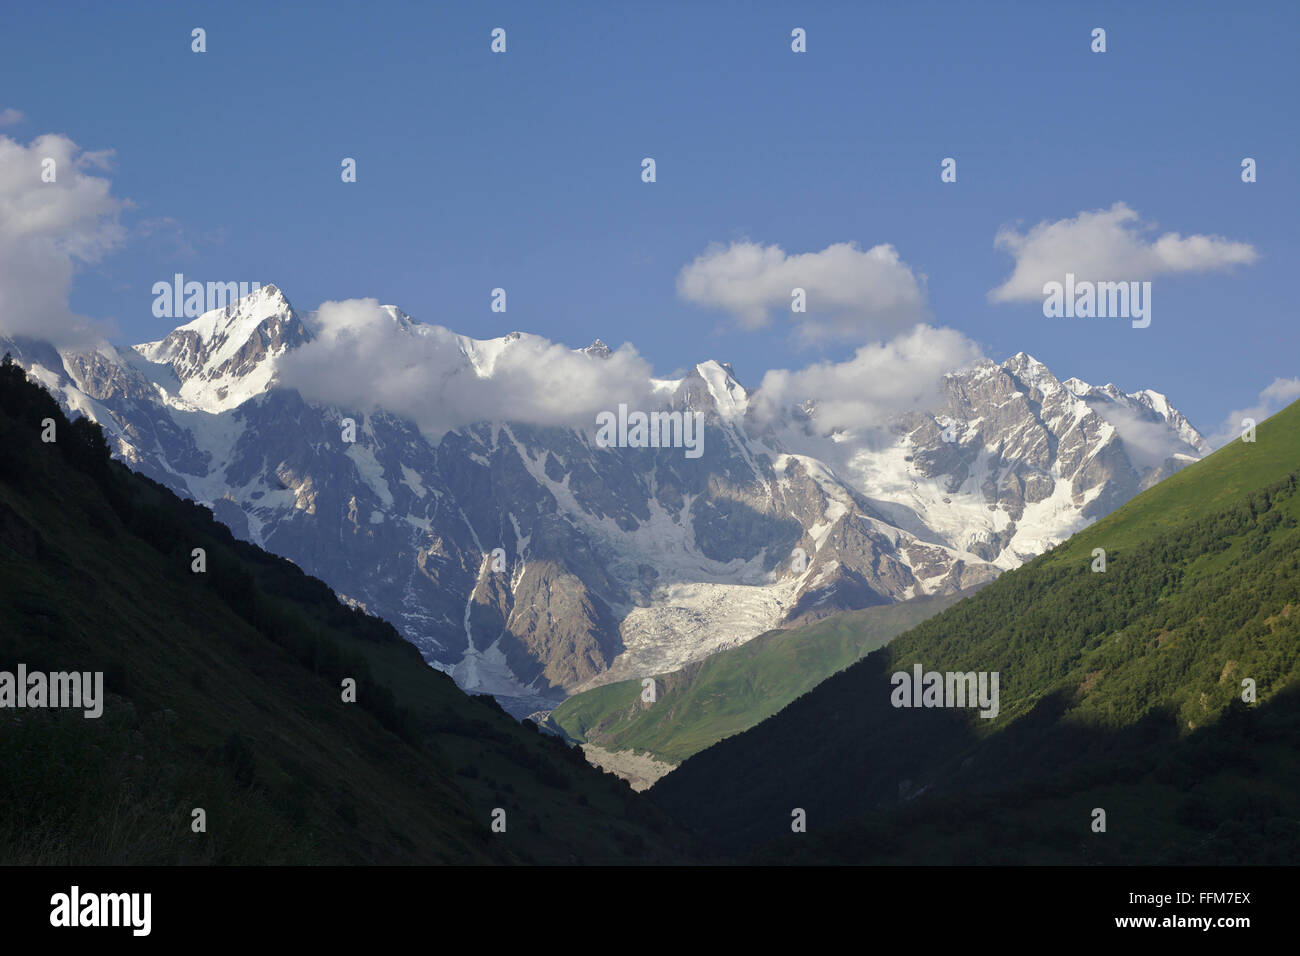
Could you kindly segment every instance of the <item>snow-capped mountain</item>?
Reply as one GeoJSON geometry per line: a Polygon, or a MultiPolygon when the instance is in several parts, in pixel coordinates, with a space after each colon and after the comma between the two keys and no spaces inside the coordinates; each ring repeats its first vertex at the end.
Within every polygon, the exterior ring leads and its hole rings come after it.
{"type": "MultiPolygon", "coordinates": [[[[604,681],[662,672],[779,626],[850,609],[969,587],[1018,565],[1209,450],[1203,438],[1162,395],[1060,380],[1024,352],[998,365],[987,361],[945,377],[941,406],[847,432],[819,427],[816,400],[763,417],[728,365],[706,361],[679,379],[653,382],[664,409],[701,414],[710,439],[697,459],[676,448],[600,447],[590,427],[485,421],[430,435],[398,414],[313,403],[278,382],[285,357],[315,337],[312,316],[303,316],[271,285],[225,309],[207,313],[153,343],[72,353],[24,339],[0,342],[69,409],[100,421],[117,455],[135,469],[212,509],[236,534],[298,563],[348,598],[389,619],[435,664],[468,688],[518,698],[521,713],[604,681]],[[344,441],[345,419],[356,421],[355,441],[344,441]]],[[[450,345],[452,362],[437,374],[491,379],[507,351],[539,338],[518,333],[480,341],[416,322],[394,307],[383,307],[398,345],[435,335],[450,345]]],[[[592,362],[610,361],[611,350],[599,341],[577,353],[592,362]]]]}

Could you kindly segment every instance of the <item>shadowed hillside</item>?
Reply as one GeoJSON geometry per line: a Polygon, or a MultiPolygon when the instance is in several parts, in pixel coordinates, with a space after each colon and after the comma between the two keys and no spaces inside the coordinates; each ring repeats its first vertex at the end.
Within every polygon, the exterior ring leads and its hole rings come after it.
{"type": "Polygon", "coordinates": [[[0,862],[11,864],[648,862],[682,860],[683,839],[662,814],[616,779],[589,768],[579,751],[510,718],[489,698],[469,698],[383,621],[343,605],[328,588],[290,563],[237,540],[208,512],[110,460],[99,427],[84,418],[69,422],[49,395],[6,359],[0,384],[0,671],[103,671],[106,698],[102,717],[87,720],[79,709],[0,709],[0,862]],[[206,812],[207,833],[192,832],[193,809],[206,812]],[[495,808],[506,811],[506,833],[490,830],[495,808]],[[356,681],[356,703],[343,702],[342,684],[356,681]],[[206,571],[192,571],[196,547],[205,551],[206,571]],[[40,440],[47,421],[53,423],[56,442],[40,440]]]}

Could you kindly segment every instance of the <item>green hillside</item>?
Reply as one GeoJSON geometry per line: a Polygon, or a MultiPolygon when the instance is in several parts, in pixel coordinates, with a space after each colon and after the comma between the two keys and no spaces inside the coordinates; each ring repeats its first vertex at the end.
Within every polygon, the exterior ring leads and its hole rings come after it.
{"type": "Polygon", "coordinates": [[[918,626],[797,700],[774,718],[696,755],[655,786],[651,795],[700,835],[742,849],[781,839],[773,858],[796,859],[815,852],[844,861],[961,862],[1250,862],[1248,847],[1300,861],[1300,773],[1294,748],[1300,652],[1300,407],[1297,403],[1259,426],[1256,444],[1235,442],[1143,494],[1051,552],[1001,577],[976,595],[918,626]],[[925,671],[999,673],[1000,713],[984,720],[972,709],[894,707],[892,676],[921,663],[925,671]],[[1106,836],[1089,830],[1090,810],[1114,809],[1106,836]],[[810,833],[789,836],[792,808],[806,809],[810,833]],[[1106,549],[1106,571],[1092,571],[1094,548],[1106,549]],[[1243,679],[1254,681],[1257,703],[1243,703],[1243,679]]]}
{"type": "Polygon", "coordinates": [[[580,751],[508,717],[490,698],[470,698],[422,658],[389,624],[342,605],[328,588],[290,563],[237,540],[207,511],[110,461],[99,427],[84,419],[69,423],[49,396],[7,360],[0,372],[0,671],[103,671],[106,701],[98,720],[68,709],[0,709],[0,864],[659,862],[684,860],[683,837],[658,810],[620,781],[588,767],[580,751]],[[506,833],[494,833],[490,825],[494,808],[506,810],[506,833]],[[191,832],[194,808],[206,810],[207,833],[191,832]],[[192,572],[194,548],[206,550],[206,573],[192,572]],[[39,440],[45,418],[55,421],[57,442],[39,440]],[[357,682],[356,703],[343,702],[343,679],[357,682]]]}
{"type": "Polygon", "coordinates": [[[656,702],[642,702],[643,685],[640,679],[613,683],[571,697],[553,712],[550,720],[572,738],[610,750],[635,750],[675,764],[721,740],[758,724],[831,675],[842,670],[911,627],[958,602],[972,591],[842,613],[805,627],[767,632],[736,648],[725,650],[677,671],[656,676],[656,702]]]}

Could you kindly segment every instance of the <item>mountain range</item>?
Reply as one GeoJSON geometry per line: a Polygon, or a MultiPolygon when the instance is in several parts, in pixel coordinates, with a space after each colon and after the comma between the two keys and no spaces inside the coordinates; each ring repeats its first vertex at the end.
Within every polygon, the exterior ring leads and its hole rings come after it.
{"type": "MultiPolygon", "coordinates": [[[[756,401],[727,364],[709,360],[652,386],[659,408],[702,416],[707,441],[699,459],[674,448],[601,447],[593,420],[553,423],[521,413],[434,430],[385,407],[321,401],[285,383],[285,369],[322,334],[317,313],[299,313],[276,286],[268,285],[225,308],[209,311],[148,344],[67,351],[27,338],[0,342],[68,411],[100,422],[115,457],[178,494],[206,505],[236,536],[291,560],[357,606],[386,619],[434,665],[467,689],[492,693],[516,716],[553,706],[573,692],[682,667],[766,632],[853,610],[980,586],[1044,551],[1211,450],[1204,439],[1162,394],[1059,379],[1027,353],[956,369],[942,379],[937,404],[852,430],[825,425],[819,395],[773,409],[756,401]]],[[[457,381],[498,382],[513,352],[551,344],[519,331],[491,340],[471,340],[384,305],[392,375],[403,374],[407,348],[438,348],[445,361],[428,385],[431,404],[457,381]]],[[[593,363],[611,361],[609,348],[599,341],[574,353],[593,363]]]]}

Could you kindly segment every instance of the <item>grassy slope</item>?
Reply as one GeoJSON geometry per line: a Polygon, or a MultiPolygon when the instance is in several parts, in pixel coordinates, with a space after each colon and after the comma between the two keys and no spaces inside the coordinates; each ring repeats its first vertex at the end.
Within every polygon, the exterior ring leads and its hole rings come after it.
{"type": "Polygon", "coordinates": [[[1256,443],[1235,441],[1193,465],[1178,472],[1134,498],[1101,521],[1092,524],[1038,560],[1043,565],[1080,560],[1098,546],[1112,551],[1149,540],[1190,520],[1228,507],[1248,494],[1281,480],[1300,466],[1300,406],[1293,404],[1258,426],[1256,443]]]}
{"type": "Polygon", "coordinates": [[[677,671],[656,676],[656,701],[643,704],[641,680],[615,682],[571,697],[553,712],[550,719],[574,739],[592,743],[606,749],[642,751],[675,764],[725,738],[758,724],[831,675],[847,667],[907,629],[961,600],[966,594],[921,599],[845,613],[802,627],[768,632],[736,648],[726,650],[677,671]]]}
{"type": "Polygon", "coordinates": [[[470,698],[423,660],[388,624],[340,605],[328,588],[285,561],[236,540],[204,510],[103,458],[94,434],[68,423],[45,393],[21,382],[21,375],[0,380],[0,669],[104,671],[107,701],[97,721],[68,710],[0,710],[0,864],[645,862],[683,859],[681,834],[623,783],[588,767],[578,751],[509,718],[489,699],[470,698]],[[42,417],[56,418],[59,444],[41,444],[37,438],[42,417]],[[340,679],[358,679],[358,704],[341,701],[340,679]],[[494,807],[507,810],[507,833],[493,834],[488,824],[494,807]],[[207,810],[207,834],[191,833],[191,809],[207,810]],[[206,548],[208,572],[192,574],[190,551],[206,548]]]}
{"type": "Polygon", "coordinates": [[[1300,466],[1299,403],[1260,425],[1257,444],[1235,443],[1165,481],[1041,558],[1003,576],[973,598],[928,621],[802,697],[777,716],[694,757],[650,791],[684,821],[726,844],[754,847],[788,832],[791,808],[805,807],[815,834],[784,839],[774,858],[792,860],[811,853],[846,860],[1065,862],[1223,861],[1243,848],[1300,858],[1300,769],[1293,744],[1300,673],[1300,501],[1295,479],[1300,466]],[[890,675],[920,661],[927,670],[1000,672],[1001,714],[983,721],[967,710],[892,708],[890,675]],[[1117,808],[1107,840],[1091,840],[1087,815],[1094,806],[1117,808]],[[1256,680],[1260,703],[1249,708],[1239,702],[1243,676],[1256,680]],[[1107,572],[1091,572],[1092,549],[1107,549],[1107,572]]]}

